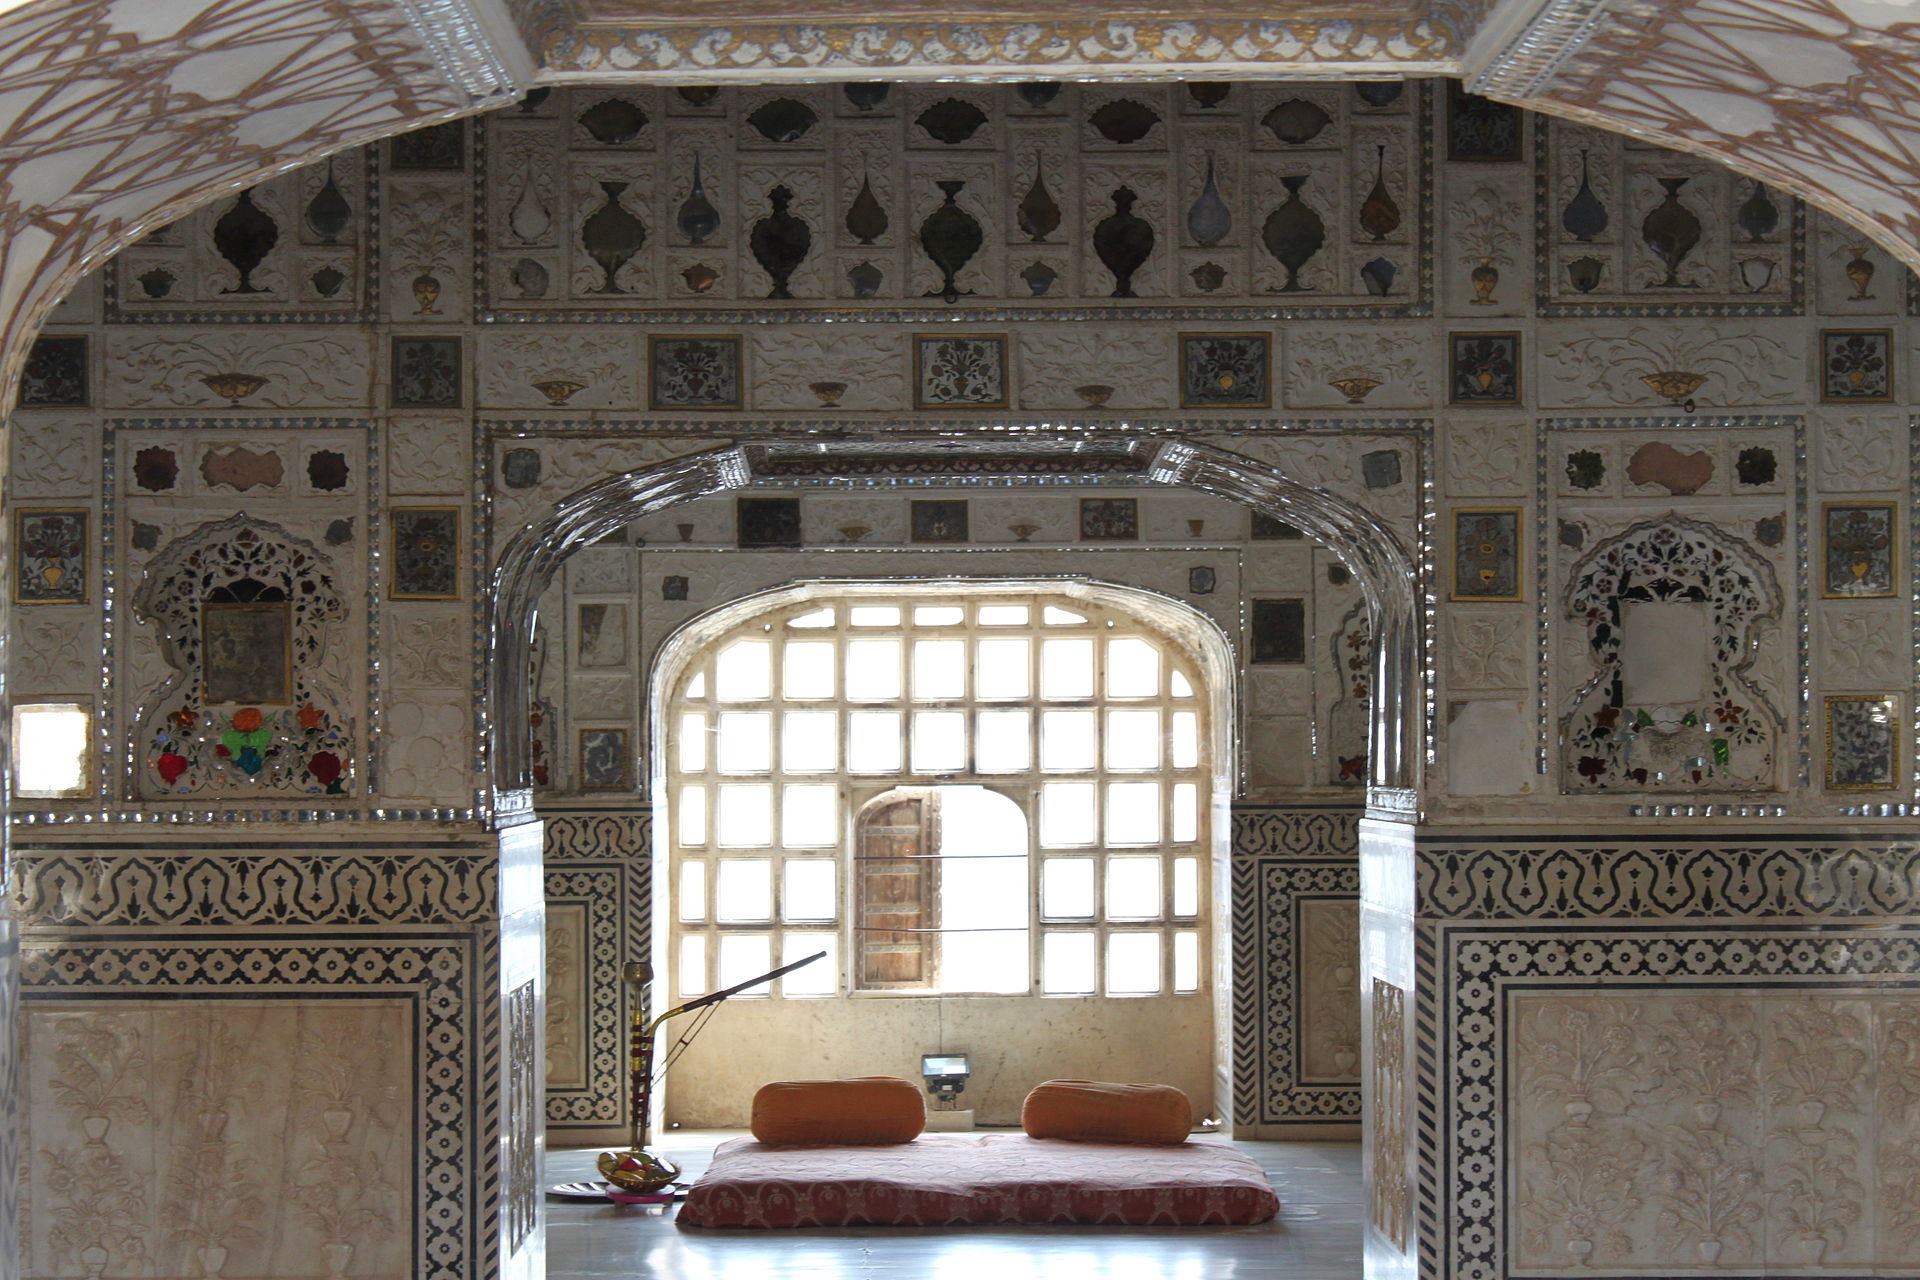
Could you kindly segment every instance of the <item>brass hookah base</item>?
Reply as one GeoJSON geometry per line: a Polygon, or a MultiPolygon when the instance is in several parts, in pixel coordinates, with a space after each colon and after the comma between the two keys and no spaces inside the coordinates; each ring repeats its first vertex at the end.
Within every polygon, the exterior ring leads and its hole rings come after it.
{"type": "Polygon", "coordinates": [[[651,966],[640,961],[623,965],[623,977],[633,992],[635,1010],[631,1024],[630,1047],[632,1117],[631,1144],[627,1150],[602,1152],[595,1161],[602,1177],[621,1194],[636,1196],[658,1195],[678,1181],[682,1170],[670,1161],[646,1148],[646,1139],[650,1125],[651,1094],[655,1033],[659,1024],[683,1009],[675,1008],[652,1020],[648,1016],[651,966]]]}

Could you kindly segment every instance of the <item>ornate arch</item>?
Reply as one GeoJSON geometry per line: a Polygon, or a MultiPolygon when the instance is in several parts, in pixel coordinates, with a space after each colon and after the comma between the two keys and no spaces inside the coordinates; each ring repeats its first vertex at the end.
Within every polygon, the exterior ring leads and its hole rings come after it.
{"type": "Polygon", "coordinates": [[[527,719],[538,600],[567,556],[642,517],[682,502],[760,484],[777,488],[804,471],[881,476],[910,474],[922,485],[930,477],[993,474],[1004,479],[1137,475],[1141,483],[1195,488],[1291,523],[1341,556],[1363,592],[1375,640],[1370,684],[1373,712],[1368,749],[1372,804],[1411,813],[1421,778],[1422,742],[1416,566],[1395,535],[1371,514],[1323,490],[1307,486],[1243,455],[1187,441],[1139,442],[1110,438],[1035,436],[1011,443],[1002,440],[880,444],[850,441],[786,447],[737,445],[692,455],[599,482],[559,502],[546,517],[525,527],[508,543],[493,574],[488,690],[483,733],[491,758],[498,806],[516,805],[506,797],[526,789],[532,770],[527,719]]]}

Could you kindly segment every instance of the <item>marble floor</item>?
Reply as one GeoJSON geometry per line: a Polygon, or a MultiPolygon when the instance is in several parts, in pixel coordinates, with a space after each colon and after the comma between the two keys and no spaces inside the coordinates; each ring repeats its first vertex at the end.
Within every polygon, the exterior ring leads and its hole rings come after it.
{"type": "MultiPolygon", "coordinates": [[[[836,1280],[841,1277],[930,1280],[1230,1280],[1246,1277],[1285,1276],[1290,1280],[1356,1280],[1361,1276],[1363,1202],[1359,1144],[1346,1142],[1236,1143],[1266,1169],[1282,1201],[1279,1217],[1262,1226],[1234,1228],[1005,1227],[1001,1228],[859,1228],[794,1231],[681,1231],[660,1211],[548,1198],[548,1280],[625,1277],[631,1280],[836,1280]]],[[[714,1144],[733,1134],[691,1131],[672,1134],[661,1150],[692,1177],[705,1168],[714,1144]]],[[[593,1178],[594,1149],[548,1152],[548,1184],[593,1178]]]]}

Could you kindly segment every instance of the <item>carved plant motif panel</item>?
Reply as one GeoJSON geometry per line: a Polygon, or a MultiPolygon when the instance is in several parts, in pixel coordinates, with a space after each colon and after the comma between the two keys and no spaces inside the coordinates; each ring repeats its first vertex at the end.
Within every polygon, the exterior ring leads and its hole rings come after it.
{"type": "Polygon", "coordinates": [[[1407,1110],[1409,1081],[1406,1059],[1406,990],[1376,977],[1372,985],[1370,1095],[1376,1118],[1370,1144],[1371,1152],[1369,1222],[1399,1249],[1406,1249],[1409,1202],[1409,1178],[1406,1163],[1407,1110]]]}
{"type": "Polygon", "coordinates": [[[23,1117],[23,1145],[28,1155],[21,1210],[31,1244],[24,1273],[33,1277],[127,1273],[150,1266],[160,1275],[311,1275],[316,1259],[338,1274],[404,1274],[411,1268],[416,1203],[409,1186],[418,1155],[412,1105],[415,1022],[407,999],[204,999],[29,1001],[23,1027],[25,1088],[37,1102],[23,1117]],[[110,1184],[121,1192],[105,1198],[97,1190],[110,1184]]]}
{"type": "Polygon", "coordinates": [[[1589,673],[1569,695],[1570,711],[1561,722],[1562,788],[1564,792],[1770,790],[1779,786],[1776,749],[1785,721],[1754,675],[1768,624],[1778,622],[1783,601],[1772,565],[1754,548],[1714,525],[1673,515],[1635,525],[1594,547],[1571,571],[1563,614],[1586,631],[1589,673]]]}
{"type": "Polygon", "coordinates": [[[1304,1082],[1358,1085],[1361,1049],[1360,992],[1358,977],[1360,960],[1359,909],[1358,901],[1303,899],[1300,904],[1300,954],[1301,1024],[1299,1078],[1304,1082]]]}
{"type": "Polygon", "coordinates": [[[1015,85],[902,87],[877,102],[854,106],[843,87],[720,87],[695,108],[676,92],[560,87],[531,110],[493,113],[480,127],[475,196],[489,240],[481,251],[482,307],[500,311],[571,314],[648,304],[713,315],[771,301],[801,307],[918,304],[964,296],[1030,311],[1143,298],[1269,309],[1274,288],[1294,307],[1392,313],[1425,305],[1429,286],[1422,251],[1430,238],[1430,92],[1421,86],[1374,104],[1336,86],[1240,87],[1230,104],[1176,111],[1166,87],[1064,87],[1036,106],[1015,85]]]}
{"type": "Polygon", "coordinates": [[[320,672],[334,625],[348,618],[348,606],[331,559],[308,542],[244,513],[199,527],[165,546],[148,563],[145,578],[132,598],[135,617],[147,627],[170,671],[159,687],[145,691],[137,716],[135,794],[153,799],[207,792],[232,796],[286,793],[317,795],[351,795],[357,783],[357,744],[350,710],[320,672]]]}
{"type": "Polygon", "coordinates": [[[1882,1184],[1898,1193],[1910,1177],[1899,1139],[1914,1127],[1910,1108],[1876,1079],[1875,1055],[1889,1050],[1900,1068],[1912,1065],[1904,1041],[1920,1007],[1911,993],[1852,989],[1814,995],[1708,986],[1689,991],[1637,990],[1630,999],[1578,991],[1516,992],[1507,998],[1514,1034],[1509,1080],[1510,1150],[1520,1174],[1513,1201],[1514,1275],[1564,1274],[1571,1267],[1605,1268],[1621,1273],[1711,1272],[1903,1269],[1913,1257],[1882,1184]]]}
{"type": "Polygon", "coordinates": [[[106,311],[109,322],[248,322],[266,319],[311,322],[356,322],[370,320],[378,233],[375,205],[378,148],[369,147],[340,153],[329,160],[270,179],[214,202],[159,228],[116,257],[106,272],[106,311]]]}

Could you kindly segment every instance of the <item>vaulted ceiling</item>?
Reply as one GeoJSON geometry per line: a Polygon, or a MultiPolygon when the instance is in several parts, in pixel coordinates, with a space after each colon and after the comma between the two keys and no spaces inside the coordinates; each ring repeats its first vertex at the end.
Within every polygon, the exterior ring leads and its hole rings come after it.
{"type": "Polygon", "coordinates": [[[1235,0],[1192,5],[1106,0],[1043,4],[950,0],[933,20],[913,6],[820,0],[798,7],[780,0],[126,0],[30,0],[0,15],[0,389],[7,401],[26,342],[57,298],[100,259],[201,202],[344,147],[504,103],[536,84],[576,80],[692,83],[787,80],[1461,76],[1480,93],[1715,158],[1855,223],[1910,266],[1920,266],[1920,27],[1900,0],[1345,0],[1274,5],[1235,0]]]}

